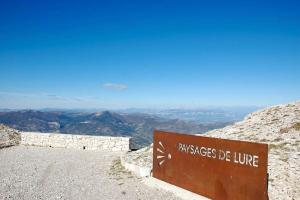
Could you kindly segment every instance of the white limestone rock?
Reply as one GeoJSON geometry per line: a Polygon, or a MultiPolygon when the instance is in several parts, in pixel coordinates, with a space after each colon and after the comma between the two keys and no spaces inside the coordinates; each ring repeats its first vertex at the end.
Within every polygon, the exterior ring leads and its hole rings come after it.
{"type": "Polygon", "coordinates": [[[2,124],[0,124],[0,149],[6,147],[17,145],[20,143],[21,137],[19,131],[16,130],[8,127],[2,124]]]}
{"type": "MultiPolygon", "coordinates": [[[[269,145],[269,161],[268,165],[269,181],[269,198],[272,200],[279,200],[284,199],[289,200],[300,199],[300,117],[300,101],[284,105],[279,105],[260,110],[250,114],[242,121],[221,129],[213,130],[202,135],[210,137],[248,141],[266,143],[269,145]]],[[[145,167],[152,168],[152,147],[150,146],[137,151],[127,153],[123,158],[125,162],[143,168],[145,167]]]]}

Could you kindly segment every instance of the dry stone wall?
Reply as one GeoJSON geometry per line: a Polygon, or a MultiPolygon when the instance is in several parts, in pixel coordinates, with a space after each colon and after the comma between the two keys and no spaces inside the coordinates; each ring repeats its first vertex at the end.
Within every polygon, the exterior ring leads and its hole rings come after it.
{"type": "Polygon", "coordinates": [[[123,151],[125,152],[130,150],[130,137],[120,137],[98,136],[79,135],[65,134],[44,133],[28,132],[21,132],[21,145],[25,145],[42,146],[46,147],[65,148],[83,149],[88,150],[100,150],[119,151],[123,151]]]}

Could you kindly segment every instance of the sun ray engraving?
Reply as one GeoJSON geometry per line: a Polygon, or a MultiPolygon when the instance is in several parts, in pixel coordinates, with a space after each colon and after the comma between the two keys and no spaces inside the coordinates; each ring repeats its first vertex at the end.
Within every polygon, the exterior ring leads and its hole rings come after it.
{"type": "Polygon", "coordinates": [[[160,146],[164,149],[165,149],[161,141],[159,141],[160,146]]]}
{"type": "Polygon", "coordinates": [[[161,150],[162,149],[157,148],[157,151],[163,154],[165,153],[161,150]]]}
{"type": "Polygon", "coordinates": [[[166,148],[165,147],[160,140],[158,143],[158,147],[156,148],[158,156],[157,154],[156,158],[158,161],[159,166],[162,166],[166,161],[171,159],[172,157],[170,153],[166,152],[166,148]]]}
{"type": "Polygon", "coordinates": [[[166,156],[162,155],[158,155],[157,158],[158,159],[164,158],[166,156]]]}
{"type": "Polygon", "coordinates": [[[160,167],[165,161],[166,160],[163,160],[159,162],[160,167]]]}

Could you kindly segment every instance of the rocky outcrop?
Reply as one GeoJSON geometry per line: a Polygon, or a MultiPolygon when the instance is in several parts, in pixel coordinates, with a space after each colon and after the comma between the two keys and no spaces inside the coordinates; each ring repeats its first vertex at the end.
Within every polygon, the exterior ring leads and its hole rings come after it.
{"type": "MultiPolygon", "coordinates": [[[[300,101],[289,104],[270,107],[250,114],[242,121],[226,127],[222,129],[213,130],[204,134],[206,136],[220,138],[267,143],[269,146],[269,164],[268,168],[269,174],[269,199],[300,199],[300,116],[300,101]]],[[[124,159],[126,162],[145,168],[152,168],[152,148],[145,148],[135,152],[128,153],[124,159]]]]}
{"type": "Polygon", "coordinates": [[[17,145],[20,143],[21,137],[19,131],[16,130],[8,127],[4,125],[0,124],[0,149],[6,147],[17,145]]]}
{"type": "Polygon", "coordinates": [[[145,177],[150,176],[152,169],[153,146],[153,144],[152,144],[147,147],[145,147],[136,151],[133,151],[126,154],[121,157],[121,162],[124,167],[128,170],[132,172],[136,175],[141,177],[145,177]]]}
{"type": "Polygon", "coordinates": [[[285,105],[280,105],[261,110],[248,115],[243,121],[221,129],[208,132],[204,135],[211,137],[260,142],[269,144],[269,164],[268,168],[269,174],[269,195],[270,199],[300,199],[300,140],[300,101],[297,102],[285,105]]]}

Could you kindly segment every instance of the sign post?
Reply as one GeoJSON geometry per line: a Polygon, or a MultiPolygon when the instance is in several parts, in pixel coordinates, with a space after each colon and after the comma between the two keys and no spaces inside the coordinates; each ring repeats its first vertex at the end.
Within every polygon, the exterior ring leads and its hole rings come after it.
{"type": "Polygon", "coordinates": [[[268,199],[267,186],[267,168],[268,148],[267,144],[256,143],[198,136],[159,131],[154,131],[153,160],[153,177],[175,185],[207,197],[212,199],[245,200],[263,200],[268,199]]]}

